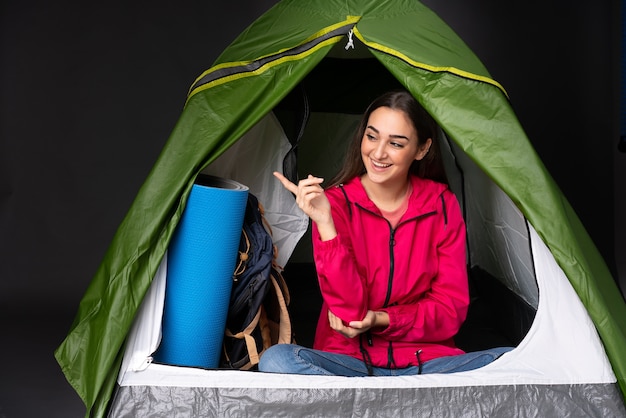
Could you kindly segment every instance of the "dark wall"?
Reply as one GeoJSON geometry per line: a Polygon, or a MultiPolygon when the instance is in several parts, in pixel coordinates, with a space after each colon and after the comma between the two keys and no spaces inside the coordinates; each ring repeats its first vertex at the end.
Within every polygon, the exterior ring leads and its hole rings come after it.
{"type": "MultiPolygon", "coordinates": [[[[61,1],[2,2],[0,17],[1,40],[0,185],[0,303],[54,301],[74,309],[95,272],[117,228],[179,116],[189,85],[247,25],[276,1],[178,2],[172,4],[61,1]]],[[[563,1],[504,3],[493,0],[425,1],[459,33],[508,92],[513,105],[533,144],[573,205],[610,266],[614,267],[613,154],[617,139],[616,70],[614,51],[617,28],[612,15],[618,2],[569,2],[563,1]]]]}
{"type": "Polygon", "coordinates": [[[209,68],[220,52],[250,23],[273,5],[275,1],[232,0],[215,6],[214,2],[186,0],[173,2],[62,2],[27,1],[2,2],[0,27],[2,32],[0,138],[0,304],[21,300],[53,299],[75,307],[99,265],[114,234],[179,117],[189,86],[200,73],[209,68]]]}

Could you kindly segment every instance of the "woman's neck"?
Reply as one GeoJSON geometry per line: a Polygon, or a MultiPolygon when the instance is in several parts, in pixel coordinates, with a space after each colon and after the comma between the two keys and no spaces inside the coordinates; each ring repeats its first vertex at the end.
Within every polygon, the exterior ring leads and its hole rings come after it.
{"type": "Polygon", "coordinates": [[[361,182],[368,196],[377,207],[385,211],[393,211],[402,205],[410,192],[411,186],[409,177],[404,182],[391,185],[387,184],[379,184],[371,182],[366,175],[361,178],[361,182]]]}

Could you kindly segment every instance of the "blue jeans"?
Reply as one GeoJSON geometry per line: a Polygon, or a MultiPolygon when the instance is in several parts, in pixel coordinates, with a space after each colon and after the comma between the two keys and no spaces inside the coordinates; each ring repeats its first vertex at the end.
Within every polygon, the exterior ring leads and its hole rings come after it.
{"type": "MultiPolygon", "coordinates": [[[[357,377],[369,375],[367,367],[362,360],[347,355],[327,352],[304,347],[292,344],[279,344],[271,347],[262,355],[259,365],[259,370],[265,372],[293,374],[320,375],[357,377]]],[[[421,374],[434,373],[451,373],[472,370],[485,366],[513,348],[511,347],[500,347],[482,351],[465,353],[461,355],[441,357],[426,362],[422,365],[421,374]]],[[[403,376],[420,374],[420,369],[417,365],[400,369],[391,369],[379,367],[372,367],[373,376],[403,376]]]]}

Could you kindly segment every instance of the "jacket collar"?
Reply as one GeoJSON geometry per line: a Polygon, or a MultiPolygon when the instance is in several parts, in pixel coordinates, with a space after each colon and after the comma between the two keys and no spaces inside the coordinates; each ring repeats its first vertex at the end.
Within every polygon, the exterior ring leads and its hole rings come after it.
{"type": "MultiPolygon", "coordinates": [[[[438,211],[441,207],[440,196],[448,187],[447,185],[412,175],[411,178],[412,186],[412,190],[406,215],[406,217],[410,217],[419,216],[432,211],[438,211]]],[[[368,197],[359,177],[358,176],[343,185],[344,189],[349,201],[375,213],[381,213],[373,202],[368,197]]]]}

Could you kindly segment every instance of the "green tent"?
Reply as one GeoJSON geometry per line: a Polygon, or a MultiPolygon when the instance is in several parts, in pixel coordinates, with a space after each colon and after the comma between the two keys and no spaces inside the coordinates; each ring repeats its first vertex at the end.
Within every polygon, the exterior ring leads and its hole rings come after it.
{"type": "MultiPolygon", "coordinates": [[[[614,400],[617,386],[626,395],[626,306],[608,269],[576,215],[534,151],[510,105],[504,88],[494,80],[465,43],[435,14],[416,0],[339,1],[283,0],[246,29],[191,86],[186,105],[170,137],[117,232],[97,272],[83,298],[71,329],[55,355],[64,373],[93,416],[103,416],[116,384],[124,355],[124,344],[139,308],[161,264],[196,177],[273,111],[277,115],[298,97],[299,89],[307,89],[311,115],[352,114],[363,111],[363,105],[383,90],[400,86],[410,91],[437,120],[457,157],[457,165],[465,165],[504,195],[541,241],[563,272],[592,321],[608,359],[617,384],[602,381],[613,401],[623,409],[623,399],[614,400]]],[[[539,318],[542,294],[530,298],[539,318]]],[[[470,207],[471,195],[465,194],[464,201],[470,207]]],[[[304,158],[303,144],[296,159],[304,158]]],[[[284,117],[282,127],[290,132],[284,117]]],[[[289,138],[292,148],[297,138],[289,138]]]]}

